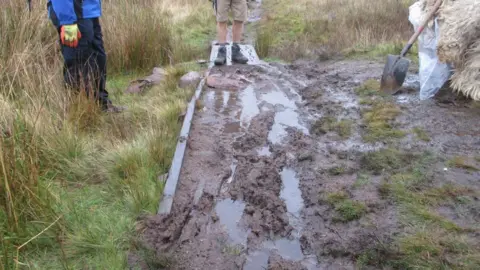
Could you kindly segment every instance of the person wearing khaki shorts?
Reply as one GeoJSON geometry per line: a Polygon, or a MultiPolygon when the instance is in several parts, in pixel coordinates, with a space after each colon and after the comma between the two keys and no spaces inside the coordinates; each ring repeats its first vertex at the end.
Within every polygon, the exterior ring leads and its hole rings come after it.
{"type": "Polygon", "coordinates": [[[245,64],[249,61],[241,52],[239,45],[243,32],[244,23],[247,19],[247,14],[248,10],[247,5],[247,0],[213,0],[216,13],[217,24],[218,42],[220,46],[217,57],[215,60],[215,65],[224,65],[226,62],[226,45],[228,45],[227,40],[227,24],[229,11],[232,11],[234,20],[232,30],[233,41],[232,48],[232,61],[236,63],[245,64]]]}

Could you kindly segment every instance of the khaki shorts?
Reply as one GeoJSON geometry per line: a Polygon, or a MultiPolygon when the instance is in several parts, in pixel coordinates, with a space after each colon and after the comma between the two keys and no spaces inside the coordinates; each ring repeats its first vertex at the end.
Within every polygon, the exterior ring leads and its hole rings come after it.
{"type": "Polygon", "coordinates": [[[228,20],[229,11],[231,10],[233,14],[233,18],[235,22],[236,21],[245,22],[247,19],[247,0],[217,0],[217,7],[216,14],[217,22],[227,22],[228,20]]]}

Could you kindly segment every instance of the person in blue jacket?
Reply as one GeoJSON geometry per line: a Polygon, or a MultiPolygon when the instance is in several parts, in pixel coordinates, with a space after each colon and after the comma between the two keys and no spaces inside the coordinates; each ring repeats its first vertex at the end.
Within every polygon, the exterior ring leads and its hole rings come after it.
{"type": "Polygon", "coordinates": [[[61,49],[64,60],[64,77],[66,84],[76,90],[85,89],[88,95],[94,94],[94,96],[101,106],[102,110],[107,111],[116,112],[124,109],[113,105],[108,95],[106,88],[106,62],[107,58],[104,47],[102,30],[100,24],[99,19],[102,14],[102,5],[101,0],[48,0],[47,5],[48,13],[49,17],[59,33],[61,45],[61,49]]]}

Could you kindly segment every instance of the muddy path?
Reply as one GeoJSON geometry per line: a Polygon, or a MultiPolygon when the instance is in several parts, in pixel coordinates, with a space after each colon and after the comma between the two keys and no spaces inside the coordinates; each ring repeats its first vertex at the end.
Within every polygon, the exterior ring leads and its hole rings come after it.
{"type": "MultiPolygon", "coordinates": [[[[463,104],[445,104],[432,100],[422,102],[417,99],[415,76],[410,77],[405,91],[390,100],[402,110],[395,122],[397,128],[408,131],[420,125],[429,135],[430,141],[418,140],[412,133],[391,143],[382,142],[366,143],[364,139],[365,127],[362,118],[363,105],[354,90],[369,78],[378,78],[383,64],[366,61],[344,61],[342,62],[304,63],[296,65],[265,64],[254,66],[231,66],[212,69],[211,75],[238,82],[237,89],[213,88],[205,87],[202,97],[203,106],[197,110],[180,179],[171,214],[153,217],[146,222],[145,241],[158,252],[170,258],[172,262],[168,269],[354,269],[356,257],[381,242],[386,243],[403,230],[396,207],[391,201],[382,197],[378,189],[382,175],[371,174],[369,182],[358,188],[359,173],[363,171],[365,154],[388,146],[415,152],[425,149],[438,153],[444,160],[456,156],[474,156],[480,153],[480,141],[479,110],[463,104]],[[337,212],[321,194],[334,194],[339,192],[346,193],[354,201],[362,202],[366,213],[359,219],[339,223],[337,212]],[[332,131],[319,132],[315,128],[321,118],[327,116],[351,121],[351,134],[346,138],[332,131]]],[[[445,162],[438,161],[432,169],[435,176],[434,186],[452,182],[478,190],[480,172],[458,168],[446,168],[445,162]]],[[[473,226],[480,221],[480,215],[474,206],[468,214],[460,215],[448,207],[439,207],[437,212],[462,226],[473,226]]]]}
{"type": "Polygon", "coordinates": [[[384,63],[357,61],[301,62],[288,65],[260,63],[256,65],[213,67],[198,103],[191,129],[180,177],[170,213],[147,218],[142,221],[143,245],[165,260],[161,263],[145,264],[145,269],[355,269],[362,254],[393,242],[394,238],[408,230],[402,216],[398,202],[385,194],[385,180],[404,168],[420,163],[415,153],[430,151],[438,157],[428,165],[430,181],[416,191],[429,188],[462,187],[470,201],[460,206],[438,203],[430,210],[461,228],[468,228],[468,236],[478,242],[479,209],[480,163],[480,109],[464,101],[441,97],[426,101],[418,101],[418,79],[415,74],[409,75],[404,90],[394,97],[375,97],[358,91],[367,80],[380,78],[384,63]],[[370,153],[381,153],[382,149],[405,153],[400,158],[386,155],[375,160],[370,153]],[[393,110],[396,116],[382,122],[369,122],[377,114],[390,114],[393,110]],[[468,164],[449,162],[460,157],[467,159],[468,164]],[[384,137],[377,127],[379,123],[388,131],[384,137]]]}

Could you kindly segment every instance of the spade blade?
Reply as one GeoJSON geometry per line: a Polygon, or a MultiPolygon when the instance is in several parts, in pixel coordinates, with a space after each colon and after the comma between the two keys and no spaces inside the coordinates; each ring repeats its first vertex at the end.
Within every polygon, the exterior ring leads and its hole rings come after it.
{"type": "Polygon", "coordinates": [[[383,74],[381,80],[381,86],[380,90],[385,93],[391,94],[395,94],[402,86],[405,80],[408,69],[410,64],[410,60],[406,58],[395,55],[387,55],[387,62],[384,68],[383,74]]]}

